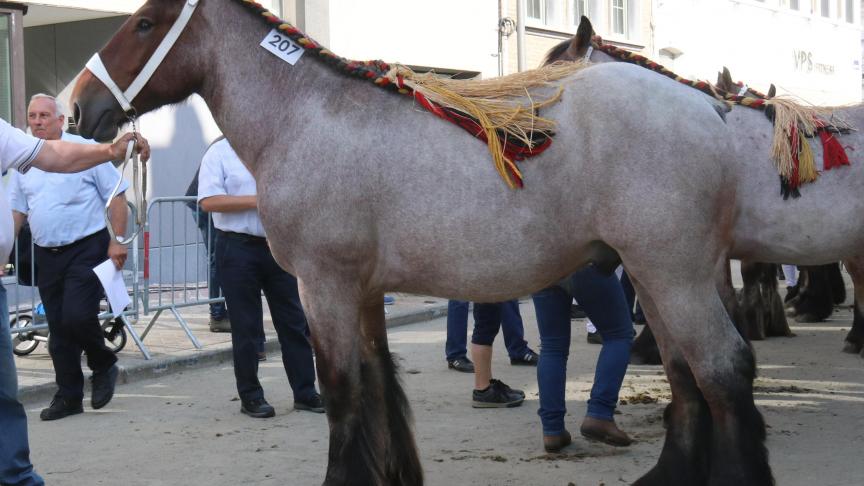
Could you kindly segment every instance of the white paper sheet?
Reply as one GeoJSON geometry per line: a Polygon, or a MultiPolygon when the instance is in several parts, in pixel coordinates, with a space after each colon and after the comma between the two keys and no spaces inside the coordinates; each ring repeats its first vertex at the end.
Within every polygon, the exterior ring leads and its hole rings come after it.
{"type": "Polygon", "coordinates": [[[120,313],[131,303],[121,271],[118,271],[112,260],[109,259],[104,262],[93,269],[102,285],[104,289],[112,311],[115,315],[120,313]]]}

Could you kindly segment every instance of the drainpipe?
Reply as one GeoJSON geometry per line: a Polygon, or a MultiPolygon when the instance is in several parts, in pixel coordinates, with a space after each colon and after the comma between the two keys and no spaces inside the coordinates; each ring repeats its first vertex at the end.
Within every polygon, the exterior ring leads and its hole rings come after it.
{"type": "Polygon", "coordinates": [[[527,6],[525,0],[517,0],[517,57],[518,61],[517,66],[519,72],[525,71],[527,62],[526,59],[525,32],[525,21],[527,17],[527,6]]]}

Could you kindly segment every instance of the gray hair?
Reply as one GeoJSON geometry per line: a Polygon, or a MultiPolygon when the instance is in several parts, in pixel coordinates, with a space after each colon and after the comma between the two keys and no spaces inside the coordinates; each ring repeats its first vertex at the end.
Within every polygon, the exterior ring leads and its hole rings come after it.
{"type": "Polygon", "coordinates": [[[55,97],[47,94],[39,93],[32,96],[30,100],[30,103],[38,99],[47,99],[53,101],[55,105],[55,115],[59,117],[60,116],[65,116],[65,107],[62,102],[55,97]]]}

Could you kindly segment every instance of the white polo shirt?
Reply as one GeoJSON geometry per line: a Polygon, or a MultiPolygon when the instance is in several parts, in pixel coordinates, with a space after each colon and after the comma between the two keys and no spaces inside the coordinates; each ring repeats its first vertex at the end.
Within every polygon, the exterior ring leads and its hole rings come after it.
{"type": "MultiPolygon", "coordinates": [[[[33,167],[26,175],[13,173],[10,182],[10,203],[13,210],[27,215],[35,245],[42,247],[54,247],[68,245],[106,228],[104,209],[114,187],[121,178],[120,173],[109,161],[87,170],[75,173],[49,173],[33,167]]],[[[97,142],[63,132],[61,139],[73,143],[92,144],[97,142]]],[[[123,181],[120,188],[120,194],[128,188],[128,183],[123,181]]]]}
{"type": "MultiPolygon", "coordinates": [[[[11,168],[22,172],[26,172],[44,144],[43,140],[31,136],[13,127],[4,120],[0,119],[0,165],[4,173],[11,168]]],[[[9,202],[4,183],[0,183],[0,265],[5,266],[14,243],[14,229],[9,202]]]]}
{"type": "MultiPolygon", "coordinates": [[[[254,178],[231,147],[227,140],[223,139],[211,145],[203,157],[199,173],[197,201],[200,201],[208,197],[223,195],[240,196],[257,195],[257,187],[254,178]]],[[[214,227],[222,231],[238,233],[261,237],[266,237],[258,212],[254,209],[238,212],[223,213],[217,212],[212,213],[214,227]]]]}

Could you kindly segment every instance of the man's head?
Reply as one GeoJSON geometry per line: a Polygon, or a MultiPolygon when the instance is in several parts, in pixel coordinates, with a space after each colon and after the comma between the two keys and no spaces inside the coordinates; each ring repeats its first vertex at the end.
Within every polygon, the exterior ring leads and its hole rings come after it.
{"type": "Polygon", "coordinates": [[[37,94],[32,97],[28,109],[28,124],[34,136],[42,139],[51,140],[57,140],[61,138],[64,123],[65,119],[60,102],[51,96],[43,94],[37,94]]]}

